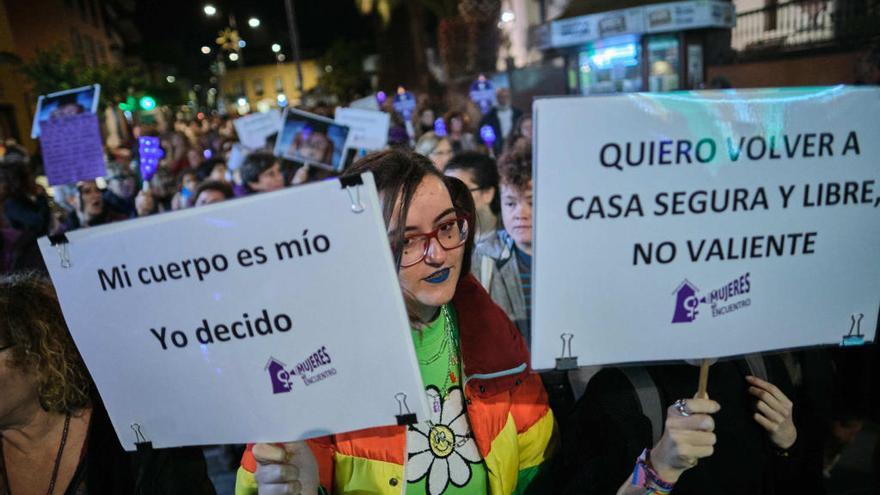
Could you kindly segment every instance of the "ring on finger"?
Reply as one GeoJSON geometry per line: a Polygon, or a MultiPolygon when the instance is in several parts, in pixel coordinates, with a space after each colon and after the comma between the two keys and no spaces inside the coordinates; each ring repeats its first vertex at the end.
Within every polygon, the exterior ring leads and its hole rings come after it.
{"type": "Polygon", "coordinates": [[[691,415],[691,413],[688,408],[686,399],[678,399],[672,406],[678,411],[681,416],[687,417],[691,415]]]}

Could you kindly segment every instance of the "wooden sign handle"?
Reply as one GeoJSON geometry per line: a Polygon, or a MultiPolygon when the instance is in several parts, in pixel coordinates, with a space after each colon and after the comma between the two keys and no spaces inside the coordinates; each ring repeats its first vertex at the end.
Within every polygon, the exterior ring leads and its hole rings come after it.
{"type": "Polygon", "coordinates": [[[703,359],[700,366],[699,382],[698,387],[698,391],[695,398],[704,399],[709,399],[708,392],[707,393],[709,371],[710,363],[708,359],[703,359]]]}

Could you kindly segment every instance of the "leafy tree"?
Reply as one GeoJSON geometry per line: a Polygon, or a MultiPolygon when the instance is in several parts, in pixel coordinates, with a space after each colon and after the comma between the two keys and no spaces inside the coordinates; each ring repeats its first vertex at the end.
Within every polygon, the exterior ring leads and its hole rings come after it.
{"type": "Polygon", "coordinates": [[[335,95],[345,101],[351,100],[356,95],[363,95],[369,91],[370,87],[368,76],[363,69],[364,50],[361,45],[338,38],[318,60],[318,68],[321,73],[317,86],[326,94],[335,95]]]}
{"type": "Polygon", "coordinates": [[[166,88],[153,86],[141,76],[142,70],[138,67],[102,64],[95,66],[87,66],[81,56],[77,55],[72,56],[62,48],[57,47],[49,50],[39,51],[32,60],[26,61],[7,59],[7,61],[14,63],[31,84],[35,94],[43,94],[97,83],[101,85],[101,101],[103,106],[116,105],[124,101],[131,94],[147,93],[160,97],[161,104],[178,104],[183,102],[183,95],[178,91],[170,91],[166,88]]]}

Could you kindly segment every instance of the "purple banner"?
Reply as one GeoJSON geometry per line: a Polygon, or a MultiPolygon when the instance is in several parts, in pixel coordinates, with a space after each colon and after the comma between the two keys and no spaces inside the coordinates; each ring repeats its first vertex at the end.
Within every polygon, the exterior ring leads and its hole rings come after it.
{"type": "Polygon", "coordinates": [[[90,112],[66,117],[59,117],[41,122],[40,144],[43,156],[45,169],[49,185],[70,184],[83,180],[89,180],[106,175],[106,170],[102,138],[97,115],[90,112]]]}

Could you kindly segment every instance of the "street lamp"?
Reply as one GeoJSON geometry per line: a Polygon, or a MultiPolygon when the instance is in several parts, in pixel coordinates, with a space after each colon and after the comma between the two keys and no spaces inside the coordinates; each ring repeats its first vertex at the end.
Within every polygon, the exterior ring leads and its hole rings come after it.
{"type": "Polygon", "coordinates": [[[213,16],[217,13],[217,9],[214,6],[210,4],[206,4],[203,8],[205,15],[209,16],[213,16]]]}
{"type": "Polygon", "coordinates": [[[275,43],[271,45],[271,49],[273,53],[278,53],[281,51],[281,47],[280,44],[276,43],[275,43]]]}
{"type": "Polygon", "coordinates": [[[200,50],[201,50],[201,53],[207,55],[211,53],[211,48],[208,46],[202,46],[200,50]]]}
{"type": "Polygon", "coordinates": [[[172,75],[168,75],[166,78],[166,80],[169,84],[173,84],[176,80],[176,77],[172,75]]]}
{"type": "Polygon", "coordinates": [[[261,22],[258,18],[254,17],[252,17],[248,19],[248,25],[253,28],[256,28],[260,26],[261,22]]]}
{"type": "Polygon", "coordinates": [[[233,52],[228,55],[229,60],[234,62],[239,60],[239,56],[237,53],[233,52]]]}

